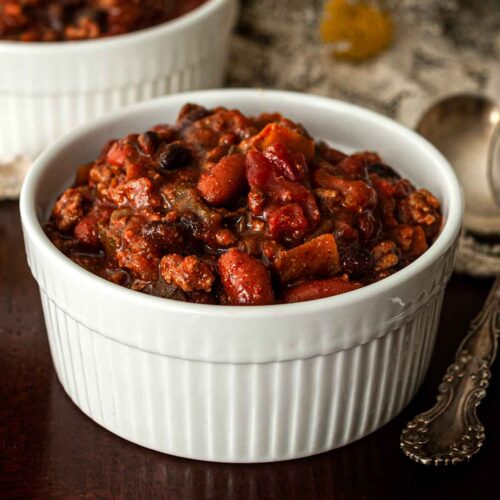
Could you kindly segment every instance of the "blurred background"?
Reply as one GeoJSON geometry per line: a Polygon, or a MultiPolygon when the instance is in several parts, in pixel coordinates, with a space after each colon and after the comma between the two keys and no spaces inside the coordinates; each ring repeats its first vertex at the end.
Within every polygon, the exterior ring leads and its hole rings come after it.
{"type": "Polygon", "coordinates": [[[459,92],[480,92],[500,100],[500,2],[496,0],[248,0],[242,0],[242,11],[233,44],[228,77],[228,86],[277,88],[309,92],[338,98],[365,106],[394,118],[412,128],[421,114],[433,101],[447,94],[459,92]]]}

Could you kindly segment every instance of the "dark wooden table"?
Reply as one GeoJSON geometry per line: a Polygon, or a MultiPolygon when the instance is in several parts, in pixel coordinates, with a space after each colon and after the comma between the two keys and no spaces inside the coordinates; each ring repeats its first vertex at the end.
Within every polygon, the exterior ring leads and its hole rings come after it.
{"type": "Polygon", "coordinates": [[[56,377],[50,357],[37,287],[26,264],[17,203],[3,201],[0,205],[0,499],[32,498],[50,499],[54,498],[201,499],[352,499],[479,499],[498,498],[492,491],[500,475],[500,369],[496,367],[488,397],[481,406],[480,413],[487,428],[487,442],[482,452],[469,463],[451,468],[429,468],[415,464],[401,454],[398,441],[401,429],[409,417],[433,404],[436,387],[470,321],[480,308],[491,281],[454,276],[448,288],[434,356],[429,373],[418,396],[399,417],[367,438],[338,450],[306,459],[272,464],[250,465],[225,465],[186,460],[157,453],[132,444],[106,431],[81,413],[65,394],[56,377]]]}

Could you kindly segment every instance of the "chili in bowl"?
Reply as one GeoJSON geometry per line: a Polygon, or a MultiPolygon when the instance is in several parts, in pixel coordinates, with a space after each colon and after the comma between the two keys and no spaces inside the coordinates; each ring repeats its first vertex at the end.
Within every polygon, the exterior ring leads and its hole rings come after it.
{"type": "Polygon", "coordinates": [[[80,167],[74,185],[63,193],[54,206],[51,219],[44,228],[54,244],[79,265],[108,280],[138,291],[171,299],[210,304],[261,305],[311,300],[344,293],[383,279],[408,265],[425,252],[438,235],[442,220],[439,200],[426,189],[417,189],[383,161],[376,152],[346,154],[312,138],[302,126],[277,113],[266,113],[253,117],[221,107],[210,109],[194,104],[184,104],[174,125],[162,124],[140,133],[109,141],[97,159],[80,167]]]}
{"type": "MultiPolygon", "coordinates": [[[[373,112],[326,98],[293,93],[256,90],[226,90],[180,94],[148,102],[80,127],[47,150],[28,173],[21,196],[21,211],[28,261],[39,285],[51,351],[60,382],[78,407],[102,426],[131,441],[162,452],[191,458],[230,462],[261,462],[289,459],[327,451],[363,437],[391,419],[410,401],[423,380],[431,357],[445,286],[452,271],[463,206],[461,191],[450,165],[435,149],[417,134],[373,112]],[[244,271],[249,259],[269,276],[273,296],[255,292],[267,305],[241,306],[233,277],[244,271]],[[289,303],[286,299],[298,285],[334,279],[364,285],[338,295],[289,303]],[[376,244],[389,240],[397,246],[398,265],[355,267],[348,249],[364,248],[377,263],[376,244]],[[355,217],[347,219],[349,204],[339,185],[356,180],[367,186],[363,211],[353,210],[355,217]],[[425,237],[416,228],[405,251],[384,215],[394,213],[397,226],[420,226],[425,237]],[[360,218],[366,211],[382,224],[373,237],[362,241],[360,218]],[[294,266],[279,267],[277,259],[313,242],[314,251],[302,253],[294,266]],[[417,205],[411,195],[425,198],[429,222],[405,219],[417,205]],[[341,265],[288,280],[283,276],[314,265],[319,261],[341,265]],[[238,194],[233,196],[216,172],[245,172],[234,176],[238,194]],[[339,191],[342,204],[324,205],[319,190],[339,191]],[[94,226],[87,217],[100,213],[98,196],[111,213],[94,226]],[[161,171],[157,159],[176,155],[176,168],[161,171]],[[100,240],[83,253],[75,234],[100,240]],[[179,242],[164,251],[150,247],[150,234],[158,241],[179,242]],[[201,208],[213,225],[208,229],[191,215],[201,208]],[[346,223],[324,231],[320,223],[330,220],[346,223]],[[69,188],[82,193],[83,205],[71,193],[61,196],[69,188]],[[123,258],[129,263],[116,269],[107,264],[123,258]],[[177,123],[178,112],[187,101],[202,106],[185,108],[177,123]],[[231,129],[216,155],[223,129],[231,129]],[[75,186],[75,165],[91,165],[81,170],[75,186]],[[387,207],[381,211],[380,198],[389,192],[387,207]],[[150,266],[153,280],[139,275],[150,266]],[[174,220],[155,220],[152,211],[174,220]],[[144,266],[133,267],[142,258],[153,264],[144,266]],[[272,129],[280,139],[267,143],[272,129]],[[243,208],[243,224],[233,215],[243,208]],[[274,219],[272,213],[285,207],[284,213],[274,219]],[[211,119],[220,124],[214,135],[211,119]],[[236,116],[241,124],[234,138],[236,116]],[[116,139],[102,150],[106,138],[116,139]],[[76,218],[69,217],[74,200],[76,218]],[[152,123],[172,124],[151,129],[152,123]],[[353,157],[359,151],[378,152],[353,157]],[[199,147],[203,136],[208,147],[199,147]]],[[[358,190],[350,191],[353,200],[360,200],[358,190]]],[[[248,271],[253,283],[258,272],[248,271]]]]}

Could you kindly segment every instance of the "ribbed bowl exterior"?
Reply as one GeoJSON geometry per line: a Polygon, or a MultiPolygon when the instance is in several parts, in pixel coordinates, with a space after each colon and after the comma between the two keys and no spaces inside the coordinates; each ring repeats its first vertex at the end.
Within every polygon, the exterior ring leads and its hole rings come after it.
{"type": "Polygon", "coordinates": [[[231,30],[236,18],[237,0],[209,0],[208,8],[201,7],[195,21],[163,26],[125,36],[124,43],[109,39],[98,41],[72,43],[67,47],[58,47],[51,52],[50,44],[39,44],[35,47],[20,47],[21,43],[0,43],[0,163],[6,163],[18,157],[33,159],[50,144],[76,126],[91,119],[134,103],[167,94],[190,90],[220,87],[223,81],[231,30]]]}
{"type": "Polygon", "coordinates": [[[433,348],[445,286],[451,274],[463,210],[463,200],[458,182],[446,160],[425,140],[392,121],[361,108],[316,96],[275,91],[242,89],[199,92],[171,96],[138,105],[75,130],[44,153],[28,173],[21,195],[20,205],[28,262],[40,289],[53,359],[60,381],[76,405],[103,427],[133,442],[173,455],[221,462],[262,462],[297,458],[333,449],[365,436],[393,418],[412,398],[425,374],[433,348]],[[82,164],[95,157],[105,139],[141,130],[160,120],[172,121],[186,100],[210,107],[223,106],[252,114],[273,110],[300,121],[313,135],[354,151],[367,147],[381,152],[384,158],[420,186],[426,186],[441,199],[444,221],[440,235],[430,248],[413,263],[393,275],[370,286],[338,296],[303,303],[248,307],[192,304],[153,297],[123,288],[94,276],[62,255],[44,234],[41,225],[48,218],[55,199],[72,181],[74,165],[82,164]]]}
{"type": "Polygon", "coordinates": [[[127,440],[168,454],[211,461],[230,462],[261,462],[291,459],[324,452],[357,440],[377,429],[401,411],[414,395],[423,380],[432,353],[445,285],[452,271],[455,249],[451,248],[441,260],[439,276],[429,276],[429,290],[400,322],[400,326],[369,342],[330,354],[295,360],[260,363],[219,363],[187,360],[155,353],[114,340],[104,332],[96,332],[75,319],[58,306],[58,296],[72,302],[73,288],[63,289],[54,274],[44,274],[42,261],[38,261],[27,240],[30,266],[39,284],[52,357],[61,384],[77,406],[97,423],[127,440]],[[55,297],[48,297],[46,289],[55,290],[55,297]]]}

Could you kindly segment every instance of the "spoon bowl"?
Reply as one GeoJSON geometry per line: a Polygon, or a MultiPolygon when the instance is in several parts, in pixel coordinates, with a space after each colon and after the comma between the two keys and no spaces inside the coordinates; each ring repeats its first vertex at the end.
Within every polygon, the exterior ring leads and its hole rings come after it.
{"type": "Polygon", "coordinates": [[[489,171],[489,179],[495,202],[500,208],[500,122],[494,131],[490,146],[489,153],[488,163],[489,171]]]}
{"type": "MultiPolygon", "coordinates": [[[[458,94],[438,101],[424,114],[417,126],[417,131],[437,147],[450,162],[464,190],[465,200],[464,227],[471,232],[483,236],[500,234],[500,209],[495,200],[494,192],[490,184],[489,149],[496,128],[500,120],[500,107],[493,101],[485,96],[470,94],[458,94]]],[[[498,174],[498,184],[500,187],[500,170],[498,174]]]]}

